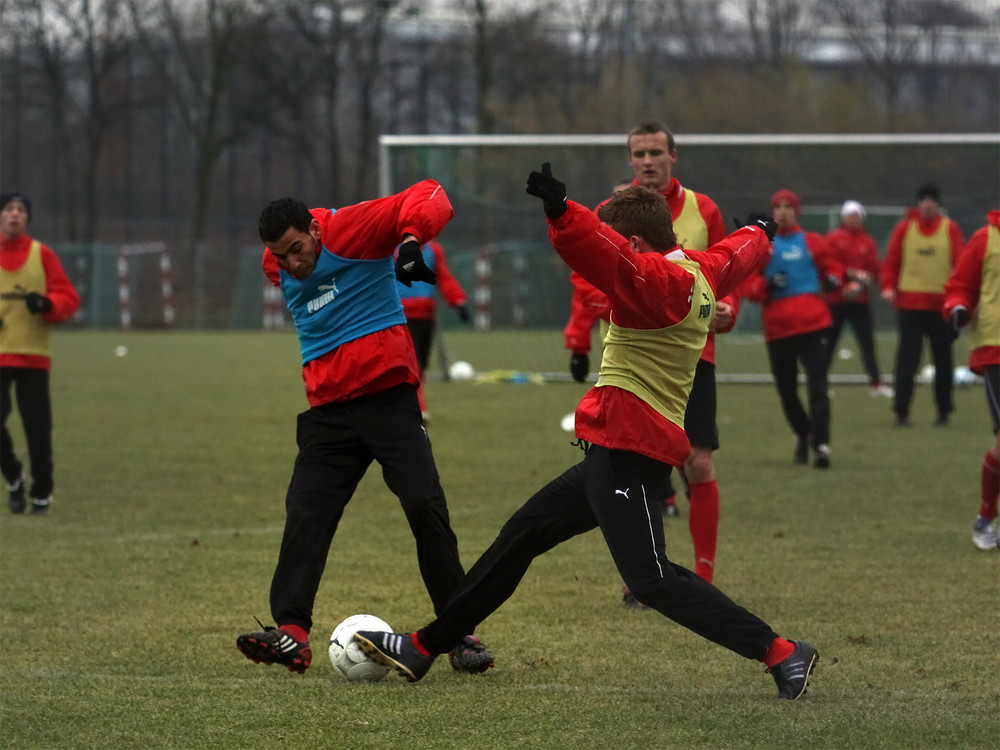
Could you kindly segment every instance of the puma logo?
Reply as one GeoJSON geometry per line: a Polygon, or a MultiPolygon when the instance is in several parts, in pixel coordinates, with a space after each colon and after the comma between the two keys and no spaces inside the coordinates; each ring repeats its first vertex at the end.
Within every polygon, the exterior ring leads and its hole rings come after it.
{"type": "Polygon", "coordinates": [[[627,487],[625,490],[617,489],[615,490],[615,494],[617,495],[619,494],[624,496],[627,501],[628,499],[628,493],[629,489],[627,487]]]}

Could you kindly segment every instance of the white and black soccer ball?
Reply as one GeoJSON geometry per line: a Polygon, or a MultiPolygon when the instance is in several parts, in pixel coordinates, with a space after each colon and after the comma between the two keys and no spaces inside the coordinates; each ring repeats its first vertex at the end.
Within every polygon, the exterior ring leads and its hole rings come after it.
{"type": "Polygon", "coordinates": [[[354,639],[354,634],[359,630],[392,632],[391,626],[381,619],[372,615],[364,614],[355,614],[342,621],[334,630],[330,638],[329,649],[330,660],[335,670],[349,682],[375,682],[384,678],[388,673],[388,668],[369,658],[358,646],[354,639]]]}

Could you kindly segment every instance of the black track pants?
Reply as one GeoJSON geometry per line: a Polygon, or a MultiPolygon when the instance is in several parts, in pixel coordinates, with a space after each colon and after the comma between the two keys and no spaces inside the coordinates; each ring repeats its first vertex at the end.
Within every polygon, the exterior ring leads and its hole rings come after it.
{"type": "Polygon", "coordinates": [[[26,440],[32,480],[30,494],[32,498],[44,499],[51,495],[54,487],[52,445],[52,416],[50,396],[50,375],[47,370],[34,368],[4,367],[0,369],[0,472],[9,484],[15,482],[23,473],[23,465],[14,452],[12,437],[7,428],[7,421],[13,409],[12,387],[15,393],[16,401],[26,440]]]}
{"type": "Polygon", "coordinates": [[[729,599],[721,591],[686,569],[670,562],[666,556],[661,506],[670,467],[638,454],[592,446],[583,460],[541,489],[508,520],[491,546],[470,569],[456,597],[438,618],[419,633],[422,643],[437,654],[447,652],[513,594],[534,558],[574,536],[600,527],[622,579],[641,602],[704,637],[749,658],[761,660],[776,635],[764,622],[729,599]]]}
{"type": "Polygon", "coordinates": [[[278,561],[271,585],[271,609],[275,622],[311,628],[314,599],[323,573],[331,542],[346,506],[373,460],[380,464],[386,485],[399,499],[416,542],[418,567],[436,612],[442,609],[457,589],[464,572],[459,560],[456,536],[451,529],[447,504],[434,461],[430,441],[423,427],[415,389],[408,385],[403,385],[344,403],[332,403],[309,409],[298,417],[297,438],[299,449],[286,499],[286,522],[278,561]]]}

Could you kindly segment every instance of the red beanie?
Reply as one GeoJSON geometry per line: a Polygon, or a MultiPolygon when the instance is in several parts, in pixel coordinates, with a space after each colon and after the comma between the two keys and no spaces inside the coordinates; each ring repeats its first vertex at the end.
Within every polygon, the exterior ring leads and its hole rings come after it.
{"type": "Polygon", "coordinates": [[[776,192],[771,199],[770,206],[773,210],[779,203],[786,202],[792,206],[798,215],[801,209],[800,201],[797,195],[793,192],[787,189],[783,189],[776,192]]]}

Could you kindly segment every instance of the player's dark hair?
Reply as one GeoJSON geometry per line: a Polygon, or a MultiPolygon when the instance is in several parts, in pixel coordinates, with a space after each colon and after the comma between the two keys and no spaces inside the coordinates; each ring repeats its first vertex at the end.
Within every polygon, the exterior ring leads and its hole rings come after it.
{"type": "Polygon", "coordinates": [[[634,136],[641,135],[654,135],[658,133],[664,133],[667,138],[668,152],[672,153],[676,150],[674,135],[664,123],[659,121],[649,121],[640,124],[632,128],[628,134],[627,143],[627,148],[631,154],[631,141],[634,136]]]}
{"type": "Polygon", "coordinates": [[[637,185],[633,185],[617,191],[598,210],[598,218],[624,237],[638,236],[644,239],[654,249],[661,252],[669,251],[676,246],[676,237],[672,224],[672,218],[664,195],[658,191],[637,185]]]}
{"type": "Polygon", "coordinates": [[[271,202],[262,210],[259,220],[259,236],[266,244],[280,239],[290,227],[303,232],[308,231],[313,218],[308,208],[301,200],[289,197],[285,197],[271,202]]]}

